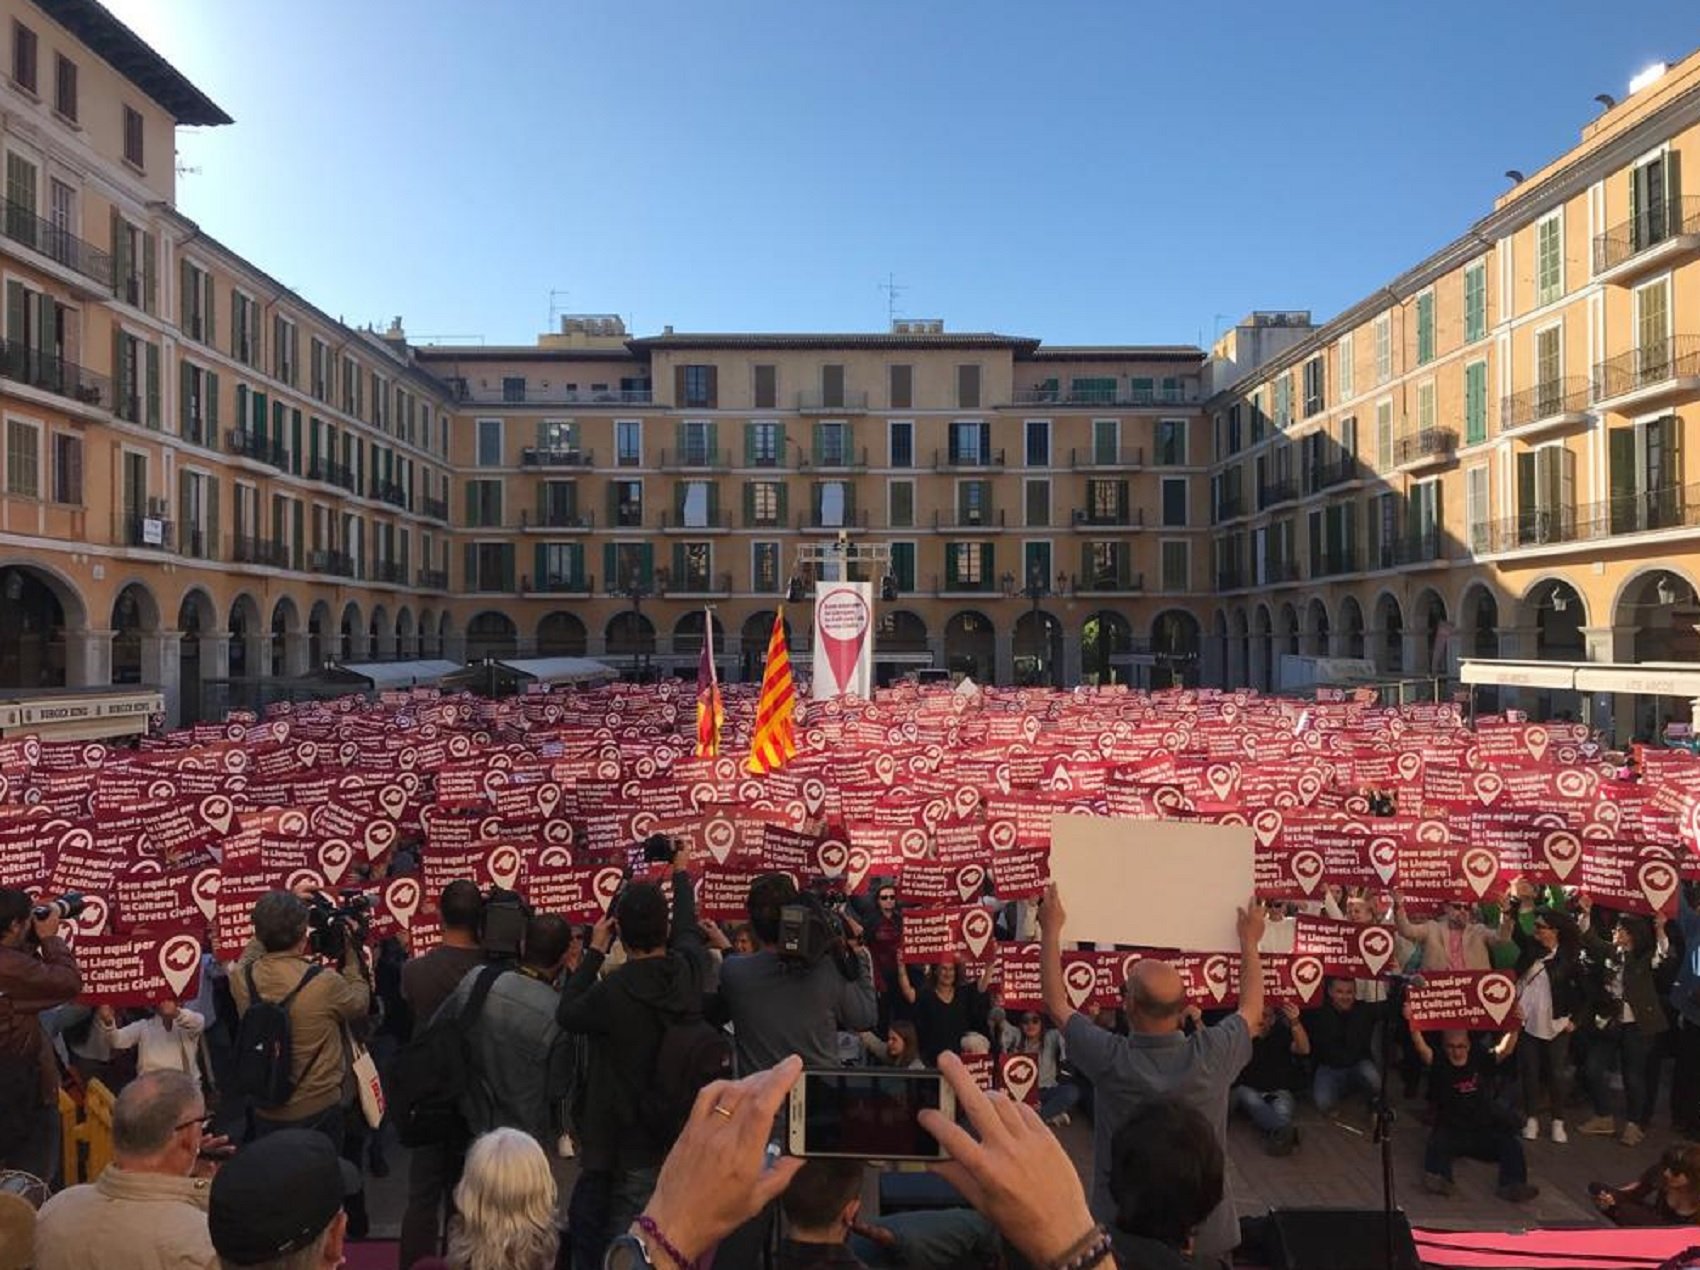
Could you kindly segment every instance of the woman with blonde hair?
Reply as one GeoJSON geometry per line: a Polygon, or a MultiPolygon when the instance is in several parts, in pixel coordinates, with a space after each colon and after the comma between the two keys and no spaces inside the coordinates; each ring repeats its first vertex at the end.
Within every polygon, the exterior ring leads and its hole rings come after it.
{"type": "Polygon", "coordinates": [[[522,1131],[504,1126],[476,1138],[468,1151],[462,1176],[453,1193],[455,1215],[450,1224],[446,1258],[415,1263],[418,1270],[554,1270],[560,1250],[560,1234],[555,1222],[557,1188],[544,1152],[534,1138],[522,1131]]]}

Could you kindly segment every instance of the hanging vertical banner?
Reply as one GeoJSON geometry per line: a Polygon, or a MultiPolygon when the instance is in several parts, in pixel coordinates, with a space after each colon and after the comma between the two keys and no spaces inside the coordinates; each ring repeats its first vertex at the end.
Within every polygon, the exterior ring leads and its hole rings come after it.
{"type": "Polygon", "coordinates": [[[873,652],[872,584],[863,582],[818,582],[815,596],[812,698],[823,699],[846,694],[870,698],[873,682],[873,652]]]}

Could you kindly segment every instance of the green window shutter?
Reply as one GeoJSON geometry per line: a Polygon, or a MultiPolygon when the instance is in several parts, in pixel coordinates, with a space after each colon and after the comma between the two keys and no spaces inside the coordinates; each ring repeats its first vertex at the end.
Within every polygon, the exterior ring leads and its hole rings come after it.
{"type": "Polygon", "coordinates": [[[205,559],[216,560],[220,558],[220,480],[216,475],[207,480],[206,508],[205,559]]]}
{"type": "Polygon", "coordinates": [[[718,423],[710,422],[707,429],[707,442],[710,464],[716,463],[718,457],[718,423]]]}
{"type": "Polygon", "coordinates": [[[781,481],[777,486],[776,517],[782,527],[788,522],[788,482],[781,481]]]}
{"type": "Polygon", "coordinates": [[[1466,443],[1477,443],[1486,439],[1486,364],[1478,363],[1466,367],[1466,443]]]}
{"type": "Polygon", "coordinates": [[[584,545],[580,543],[571,544],[569,555],[572,585],[576,588],[584,587],[584,545]]]}
{"type": "Polygon", "coordinates": [[[210,346],[216,343],[215,308],[216,291],[211,273],[204,275],[202,284],[204,289],[203,320],[203,341],[210,346]]]}
{"type": "Polygon", "coordinates": [[[125,292],[124,284],[132,272],[133,267],[128,254],[127,236],[124,232],[124,223],[117,209],[112,207],[109,214],[112,249],[111,256],[114,288],[121,298],[125,292]]]}
{"type": "Polygon", "coordinates": [[[604,589],[611,592],[620,586],[623,580],[619,578],[617,568],[617,550],[614,543],[604,543],[603,551],[604,555],[603,574],[604,589]]]}
{"type": "Polygon", "coordinates": [[[466,543],[464,549],[464,567],[463,586],[468,591],[475,591],[479,590],[477,571],[478,561],[478,549],[476,544],[466,543]]]}
{"type": "Polygon", "coordinates": [[[646,542],[639,545],[639,584],[646,589],[653,587],[654,569],[654,551],[653,544],[646,542]]]}
{"type": "Polygon", "coordinates": [[[150,342],[146,345],[145,385],[146,399],[146,422],[148,427],[157,430],[161,427],[160,408],[160,351],[157,345],[150,342]]]}
{"type": "Polygon", "coordinates": [[[179,322],[181,328],[187,331],[188,323],[192,308],[192,268],[188,260],[180,260],[180,283],[178,292],[179,322]]]}
{"type": "Polygon", "coordinates": [[[678,589],[686,575],[686,551],[683,543],[674,543],[672,550],[672,586],[678,589]]]}
{"type": "Polygon", "coordinates": [[[282,445],[285,438],[285,405],[280,401],[272,403],[272,424],[270,438],[275,445],[282,445]]]}
{"type": "Polygon", "coordinates": [[[191,433],[191,415],[190,410],[194,368],[187,362],[180,362],[180,378],[179,401],[180,409],[179,434],[186,437],[191,433]]]}
{"type": "Polygon", "coordinates": [[[687,448],[687,429],[685,421],[676,422],[675,436],[676,460],[682,460],[687,448]]]}
{"type": "Polygon", "coordinates": [[[825,425],[818,421],[813,426],[813,451],[814,461],[819,465],[824,448],[825,425]]]}
{"type": "MultiPolygon", "coordinates": [[[[611,528],[616,526],[618,521],[619,493],[618,484],[611,483],[607,486],[606,493],[607,510],[606,515],[606,523],[611,528]]],[[[608,576],[611,580],[613,576],[610,572],[608,576]]]]}
{"type": "Polygon", "coordinates": [[[946,544],[945,566],[946,590],[954,590],[956,586],[958,577],[958,549],[956,544],[946,544]]]}
{"type": "Polygon", "coordinates": [[[291,470],[296,476],[302,473],[302,417],[300,409],[292,408],[290,417],[291,421],[290,442],[291,470]]]}
{"type": "Polygon", "coordinates": [[[674,483],[672,502],[675,524],[683,525],[686,494],[689,482],[677,479],[674,483]]]}
{"type": "Polygon", "coordinates": [[[207,421],[208,445],[216,445],[220,415],[219,404],[219,378],[216,373],[209,371],[204,374],[203,385],[204,413],[207,421]]]}
{"type": "Polygon", "coordinates": [[[179,481],[179,507],[178,520],[180,549],[188,553],[192,528],[192,474],[181,467],[178,471],[179,481]]]}
{"type": "Polygon", "coordinates": [[[990,586],[995,576],[995,545],[991,543],[984,543],[979,546],[981,561],[981,569],[982,585],[990,586]]]}
{"type": "MultiPolygon", "coordinates": [[[[114,412],[119,418],[128,419],[132,416],[126,398],[127,386],[124,363],[125,351],[125,338],[122,330],[115,326],[112,332],[112,362],[114,402],[114,412]]],[[[16,323],[10,327],[9,338],[22,345],[22,336],[27,320],[20,314],[16,323]]],[[[16,350],[20,356],[27,351],[27,346],[22,346],[16,350]]]]}
{"type": "Polygon", "coordinates": [[[755,482],[745,481],[743,487],[743,524],[748,527],[754,523],[755,515],[755,482]]]}
{"type": "Polygon", "coordinates": [[[744,466],[753,466],[755,462],[755,456],[756,446],[755,442],[756,432],[756,425],[747,423],[743,427],[744,437],[744,466]]]}
{"type": "Polygon", "coordinates": [[[531,574],[531,584],[534,589],[541,589],[546,585],[547,575],[547,546],[543,543],[536,543],[534,547],[534,559],[531,574]]]}
{"type": "Polygon", "coordinates": [[[145,233],[142,238],[143,256],[143,309],[151,314],[155,311],[157,288],[157,250],[155,238],[151,233],[145,233]]]}
{"type": "Polygon", "coordinates": [[[7,322],[6,338],[16,344],[22,344],[26,333],[27,321],[27,302],[28,292],[19,282],[8,281],[6,288],[7,294],[6,318],[7,322]]]}
{"type": "Polygon", "coordinates": [[[465,519],[468,526],[475,526],[479,525],[478,516],[478,505],[476,484],[472,481],[468,480],[465,485],[465,519]]]}

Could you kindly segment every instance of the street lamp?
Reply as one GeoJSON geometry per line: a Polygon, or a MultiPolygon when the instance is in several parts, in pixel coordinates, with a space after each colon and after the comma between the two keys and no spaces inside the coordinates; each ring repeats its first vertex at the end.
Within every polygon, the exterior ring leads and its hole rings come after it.
{"type": "MultiPolygon", "coordinates": [[[[631,601],[631,633],[634,641],[641,641],[642,600],[653,593],[635,578],[630,578],[619,593],[631,601]]],[[[634,653],[634,672],[639,683],[648,683],[650,679],[650,653],[640,645],[634,653]]]]}
{"type": "Polygon", "coordinates": [[[1052,591],[1042,571],[1035,566],[1029,572],[1027,584],[1018,593],[1030,600],[1030,637],[1035,643],[1034,655],[1035,667],[1033,678],[1035,684],[1043,682],[1046,674],[1047,656],[1047,630],[1041,618],[1040,608],[1042,600],[1051,595],[1052,591]]]}

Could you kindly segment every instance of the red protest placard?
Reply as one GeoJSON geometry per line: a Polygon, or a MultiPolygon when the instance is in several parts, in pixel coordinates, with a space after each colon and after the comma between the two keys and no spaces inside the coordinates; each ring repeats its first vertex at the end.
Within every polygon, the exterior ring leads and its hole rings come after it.
{"type": "Polygon", "coordinates": [[[1313,955],[1266,954],[1260,956],[1266,1000],[1274,1004],[1292,1003],[1305,1010],[1320,1005],[1323,999],[1323,989],[1327,976],[1321,958],[1313,955]]]}
{"type": "Polygon", "coordinates": [[[197,899],[197,887],[204,887],[203,873],[218,874],[216,867],[205,870],[190,869],[155,872],[134,871],[119,878],[115,885],[116,912],[113,926],[127,933],[143,929],[183,929],[203,926],[208,919],[197,899]]]}
{"type": "Polygon", "coordinates": [[[1514,1031],[1521,1025],[1516,1006],[1516,983],[1511,973],[1500,971],[1449,971],[1425,973],[1407,988],[1406,999],[1412,1024],[1424,1030],[1453,1029],[1514,1031]]]}
{"type": "Polygon", "coordinates": [[[1498,858],[1492,849],[1485,847],[1463,847],[1449,841],[1409,840],[1400,845],[1399,866],[1400,893],[1406,900],[1420,906],[1430,906],[1452,901],[1474,902],[1497,890],[1500,867],[1498,858]]]}
{"type": "Polygon", "coordinates": [[[1661,913],[1669,918],[1676,913],[1680,879],[1675,853],[1667,847],[1607,839],[1587,841],[1579,876],[1579,889],[1595,901],[1619,910],[1650,915],[1661,913]]]}
{"type": "Polygon", "coordinates": [[[1030,943],[1019,944],[1007,943],[998,945],[998,963],[1001,999],[1007,1011],[1040,1010],[1044,1009],[1038,944],[1030,943]]]}
{"type": "Polygon", "coordinates": [[[906,962],[914,964],[936,964],[960,961],[981,962],[997,954],[993,939],[993,918],[985,908],[965,907],[934,910],[922,910],[905,913],[902,930],[902,954],[906,962]]]}
{"type": "Polygon", "coordinates": [[[260,873],[235,875],[223,874],[219,885],[214,921],[214,955],[222,961],[232,961],[239,957],[253,936],[251,915],[254,903],[264,894],[275,887],[275,879],[260,873]]]}
{"type": "Polygon", "coordinates": [[[83,987],[79,998],[92,1004],[125,1005],[150,1005],[168,998],[181,1000],[194,996],[198,988],[202,951],[200,941],[195,935],[180,931],[127,935],[83,935],[77,939],[76,954],[83,987]]]}
{"type": "Polygon", "coordinates": [[[1299,915],[1293,919],[1295,923],[1293,953],[1295,957],[1310,956],[1318,958],[1326,975],[1364,979],[1378,976],[1392,964],[1395,948],[1393,929],[1385,925],[1360,923],[1299,915]]]}
{"type": "Polygon", "coordinates": [[[1041,895],[1050,879],[1048,851],[1040,848],[1016,848],[996,854],[992,861],[994,892],[999,899],[1006,900],[1032,899],[1041,895]]]}
{"type": "Polygon", "coordinates": [[[1205,954],[1185,953],[1167,958],[1181,975],[1190,1003],[1205,1011],[1236,1008],[1238,1002],[1239,956],[1220,953],[1205,954]]]}
{"type": "Polygon", "coordinates": [[[987,878],[987,870],[982,864],[966,864],[954,867],[925,864],[905,866],[898,883],[899,898],[904,904],[924,908],[952,906],[972,903],[981,895],[987,878]]]}
{"type": "Polygon", "coordinates": [[[1015,1102],[1024,1102],[1035,1107],[1039,1104],[1040,1091],[1038,1087],[1038,1062],[1035,1056],[1023,1053],[1008,1053],[997,1056],[997,1083],[1015,1102]]]}

